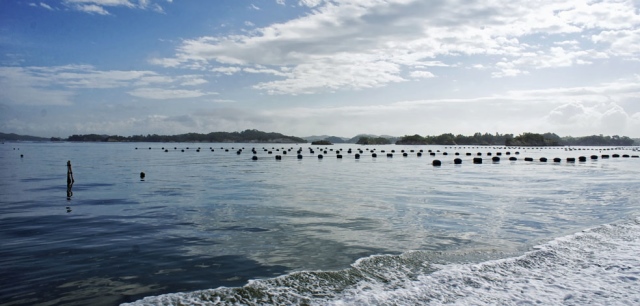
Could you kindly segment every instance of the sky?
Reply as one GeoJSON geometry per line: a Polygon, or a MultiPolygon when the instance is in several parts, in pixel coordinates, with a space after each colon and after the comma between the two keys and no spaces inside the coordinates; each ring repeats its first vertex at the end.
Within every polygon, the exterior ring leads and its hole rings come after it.
{"type": "Polygon", "coordinates": [[[640,0],[567,1],[545,0],[95,0],[0,0],[0,132],[49,137],[65,137],[76,134],[136,135],[229,132],[255,129],[295,136],[328,135],[350,137],[363,133],[392,136],[491,133],[511,134],[552,132],[562,136],[616,135],[640,138],[640,0]]]}

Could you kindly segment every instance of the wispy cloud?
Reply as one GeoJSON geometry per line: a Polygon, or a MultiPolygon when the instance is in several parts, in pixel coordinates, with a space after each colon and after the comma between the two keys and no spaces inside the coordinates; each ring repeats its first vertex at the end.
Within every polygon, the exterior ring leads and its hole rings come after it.
{"type": "Polygon", "coordinates": [[[203,92],[199,90],[170,89],[160,88],[138,88],[128,92],[130,95],[143,98],[158,100],[176,99],[195,98],[204,96],[209,95],[215,95],[218,93],[212,92],[203,92]]]}
{"type": "Polygon", "coordinates": [[[50,10],[55,10],[52,7],[45,3],[41,2],[40,1],[39,5],[44,8],[50,10]]]}
{"type": "Polygon", "coordinates": [[[49,105],[69,105],[73,103],[72,99],[80,89],[101,89],[134,88],[128,93],[137,97],[153,99],[167,99],[197,97],[214,94],[210,92],[203,92],[197,89],[185,89],[180,87],[186,86],[191,87],[208,83],[201,75],[183,75],[173,76],[161,75],[152,71],[98,70],[89,65],[68,65],[64,66],[42,67],[0,67],[0,89],[3,100],[14,104],[49,105]],[[160,84],[170,88],[157,88],[147,87],[160,84]]]}
{"type": "MultiPolygon", "coordinates": [[[[136,1],[124,0],[63,0],[62,4],[72,9],[86,13],[104,15],[113,15],[106,8],[123,8],[134,9],[151,10],[160,13],[164,13],[164,9],[160,4],[152,2],[152,0],[140,0],[136,1]]],[[[165,1],[168,3],[172,3],[172,1],[165,1]]]]}
{"type": "Polygon", "coordinates": [[[58,88],[52,86],[49,80],[44,76],[36,74],[28,69],[17,67],[0,67],[0,99],[5,103],[12,104],[35,105],[71,105],[74,92],[68,89],[58,88]]]}

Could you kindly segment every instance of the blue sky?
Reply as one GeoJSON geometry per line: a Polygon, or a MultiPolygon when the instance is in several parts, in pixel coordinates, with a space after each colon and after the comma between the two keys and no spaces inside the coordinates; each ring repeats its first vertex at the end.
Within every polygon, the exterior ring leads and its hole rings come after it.
{"type": "Polygon", "coordinates": [[[562,136],[580,136],[598,134],[640,137],[640,0],[615,1],[411,0],[49,0],[34,1],[0,0],[0,131],[49,137],[94,133],[116,135],[202,133],[256,129],[300,136],[327,134],[348,137],[361,133],[395,135],[419,135],[491,133],[554,132],[562,136]]]}

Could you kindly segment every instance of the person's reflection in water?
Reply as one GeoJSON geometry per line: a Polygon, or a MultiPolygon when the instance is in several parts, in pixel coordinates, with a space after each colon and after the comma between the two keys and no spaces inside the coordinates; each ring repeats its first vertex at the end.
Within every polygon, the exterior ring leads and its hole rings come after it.
{"type": "MultiPolygon", "coordinates": [[[[69,160],[67,163],[67,200],[70,201],[72,196],[73,196],[72,187],[73,187],[74,179],[72,170],[71,163],[69,160]]],[[[70,205],[66,207],[68,213],[72,211],[71,210],[70,205]]]]}

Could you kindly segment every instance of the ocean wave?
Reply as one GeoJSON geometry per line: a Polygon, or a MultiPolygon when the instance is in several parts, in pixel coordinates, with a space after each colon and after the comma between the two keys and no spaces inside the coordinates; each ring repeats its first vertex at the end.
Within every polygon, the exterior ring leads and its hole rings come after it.
{"type": "Polygon", "coordinates": [[[411,252],[400,255],[379,255],[360,259],[348,269],[337,271],[319,271],[297,272],[271,279],[250,281],[246,286],[235,288],[220,288],[184,293],[174,293],[148,297],[125,305],[377,305],[524,305],[533,304],[556,305],[619,305],[640,304],[640,243],[640,217],[596,227],[536,246],[522,255],[471,263],[461,263],[448,257],[446,253],[411,252]]]}

